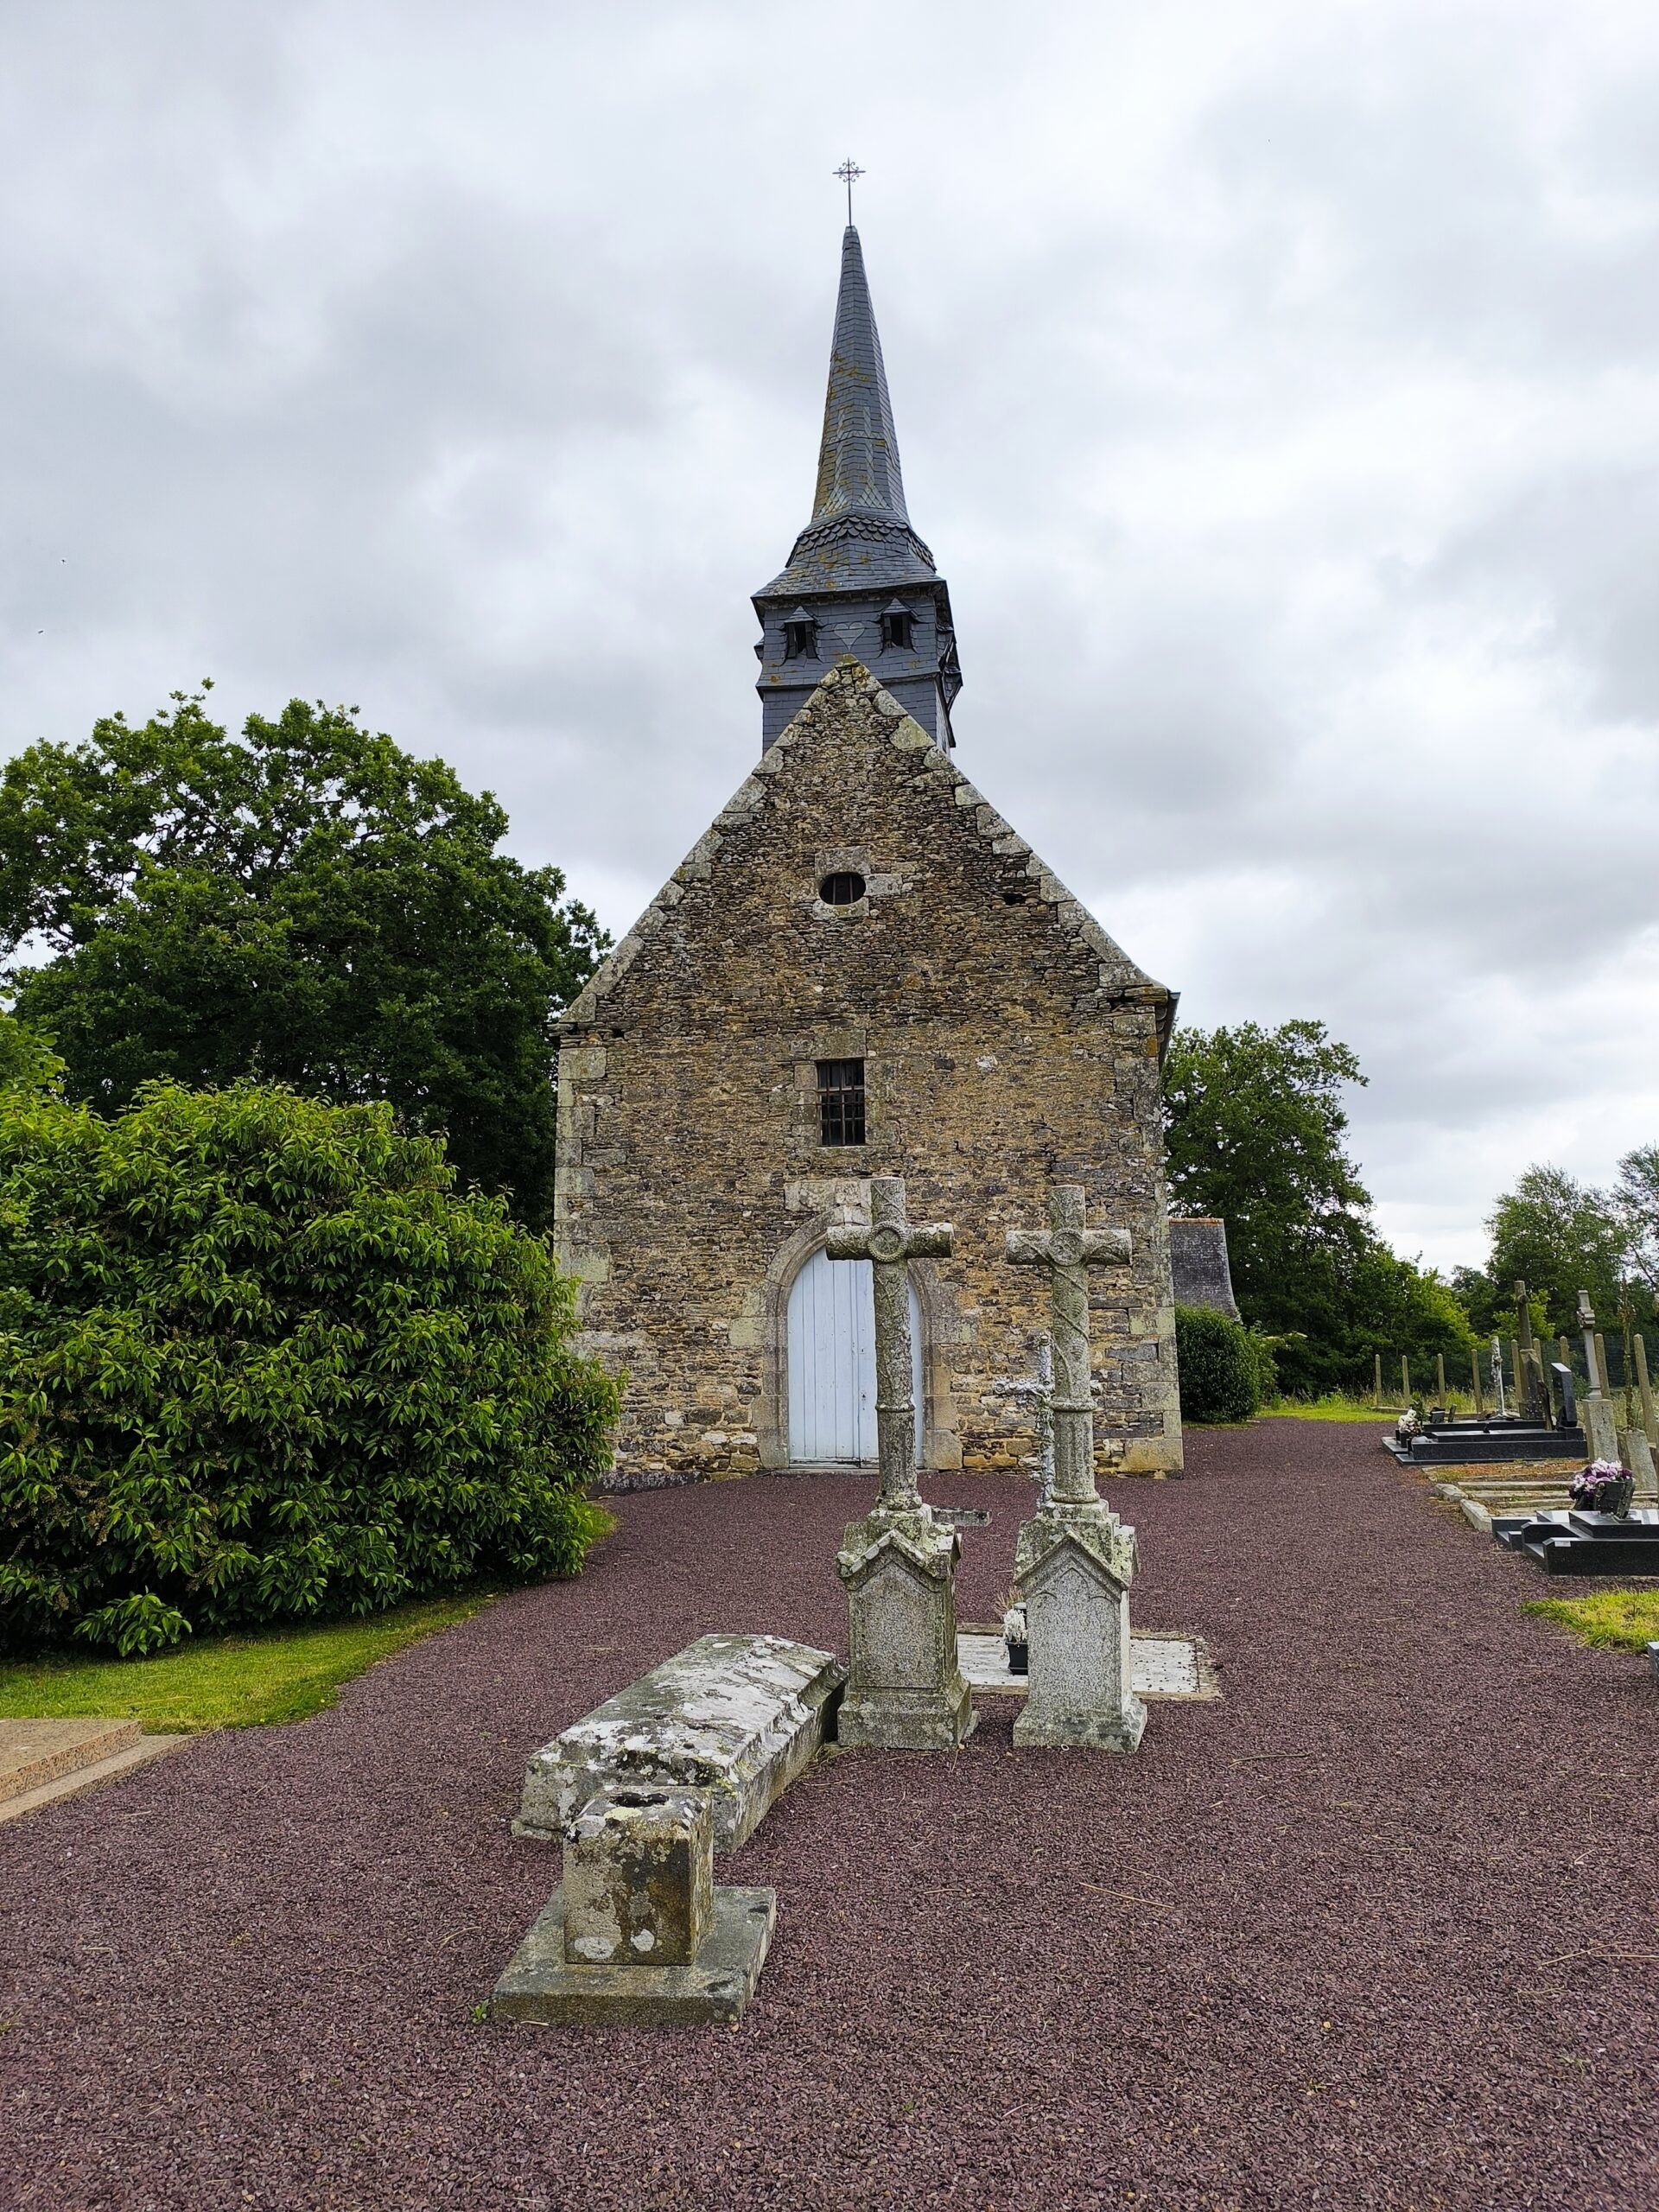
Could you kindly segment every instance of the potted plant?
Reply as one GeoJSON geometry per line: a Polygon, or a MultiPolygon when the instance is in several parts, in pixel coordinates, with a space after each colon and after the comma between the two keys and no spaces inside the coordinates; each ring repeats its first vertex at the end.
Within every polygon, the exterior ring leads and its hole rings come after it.
{"type": "Polygon", "coordinates": [[[1007,1651],[1009,1673],[1018,1675],[1027,1675],[1029,1671],[1029,1652],[1026,1605],[1010,1596],[1003,1618],[1003,1637],[1007,1651]]]}

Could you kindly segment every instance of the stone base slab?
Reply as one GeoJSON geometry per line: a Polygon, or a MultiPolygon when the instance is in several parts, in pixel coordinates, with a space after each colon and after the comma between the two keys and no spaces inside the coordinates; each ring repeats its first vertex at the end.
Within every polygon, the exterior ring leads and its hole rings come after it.
{"type": "MultiPolygon", "coordinates": [[[[1136,1629],[1131,1632],[1131,1674],[1133,1692],[1146,1701],[1217,1701],[1222,1695],[1218,1669],[1205,1640],[1198,1635],[1136,1629]]],[[[958,1632],[958,1660],[961,1671],[973,1693],[1026,1698],[1030,1689],[1029,1674],[1014,1675],[1009,1668],[1007,1649],[1001,1630],[994,1624],[968,1624],[958,1632]]]]}
{"type": "Polygon", "coordinates": [[[693,1964],[679,1966],[570,1964],[564,1957],[564,1904],[563,1889],[556,1891],[496,1985],[489,2006],[493,2018],[549,2024],[655,2025],[736,2022],[754,1993],[776,1924],[776,1893],[771,1890],[716,1886],[709,1931],[693,1964]]]}
{"type": "Polygon", "coordinates": [[[885,1690],[869,1692],[855,1701],[850,1696],[842,1702],[838,1717],[837,1740],[842,1748],[869,1747],[890,1750],[951,1750],[964,1743],[977,1724],[969,1685],[959,1675],[956,1686],[943,1692],[885,1690]]]}
{"type": "Polygon", "coordinates": [[[1147,1723],[1147,1708],[1137,1697],[1129,1697],[1120,1714],[1107,1715],[1096,1711],[1073,1712],[1027,1703],[1014,1720],[1012,1738],[1016,1747],[1082,1748],[1133,1751],[1138,1747],[1147,1723]]]}

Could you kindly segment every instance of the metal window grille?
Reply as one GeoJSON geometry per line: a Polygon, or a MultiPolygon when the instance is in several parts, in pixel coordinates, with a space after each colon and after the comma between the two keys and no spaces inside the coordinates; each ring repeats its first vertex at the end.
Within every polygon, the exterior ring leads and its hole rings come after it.
{"type": "Polygon", "coordinates": [[[818,893],[822,900],[830,906],[851,906],[865,896],[867,887],[864,876],[855,871],[837,871],[827,874],[821,881],[818,893]]]}
{"type": "Polygon", "coordinates": [[[817,1062],[820,1115],[821,1142],[826,1146],[862,1145],[866,1141],[866,1098],[864,1063],[861,1058],[817,1062]]]}

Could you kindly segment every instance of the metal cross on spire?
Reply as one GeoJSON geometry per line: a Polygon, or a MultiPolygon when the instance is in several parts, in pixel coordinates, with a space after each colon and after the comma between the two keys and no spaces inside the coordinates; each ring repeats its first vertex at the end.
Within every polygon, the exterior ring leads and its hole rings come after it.
{"type": "Polygon", "coordinates": [[[846,184],[848,211],[848,223],[850,227],[853,220],[852,206],[852,189],[854,182],[866,173],[849,156],[833,174],[846,184]]]}

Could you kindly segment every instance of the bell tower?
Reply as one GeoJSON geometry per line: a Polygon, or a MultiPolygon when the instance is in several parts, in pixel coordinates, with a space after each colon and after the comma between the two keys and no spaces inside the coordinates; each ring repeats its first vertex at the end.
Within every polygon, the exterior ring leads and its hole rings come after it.
{"type": "Polygon", "coordinates": [[[938,744],[953,746],[949,710],[962,684],[947,586],[908,518],[890,399],[858,232],[849,221],[845,231],[814,506],[783,571],[753,598],[763,633],[756,646],[763,716],[762,750],[767,749],[840,654],[854,653],[938,744]]]}

